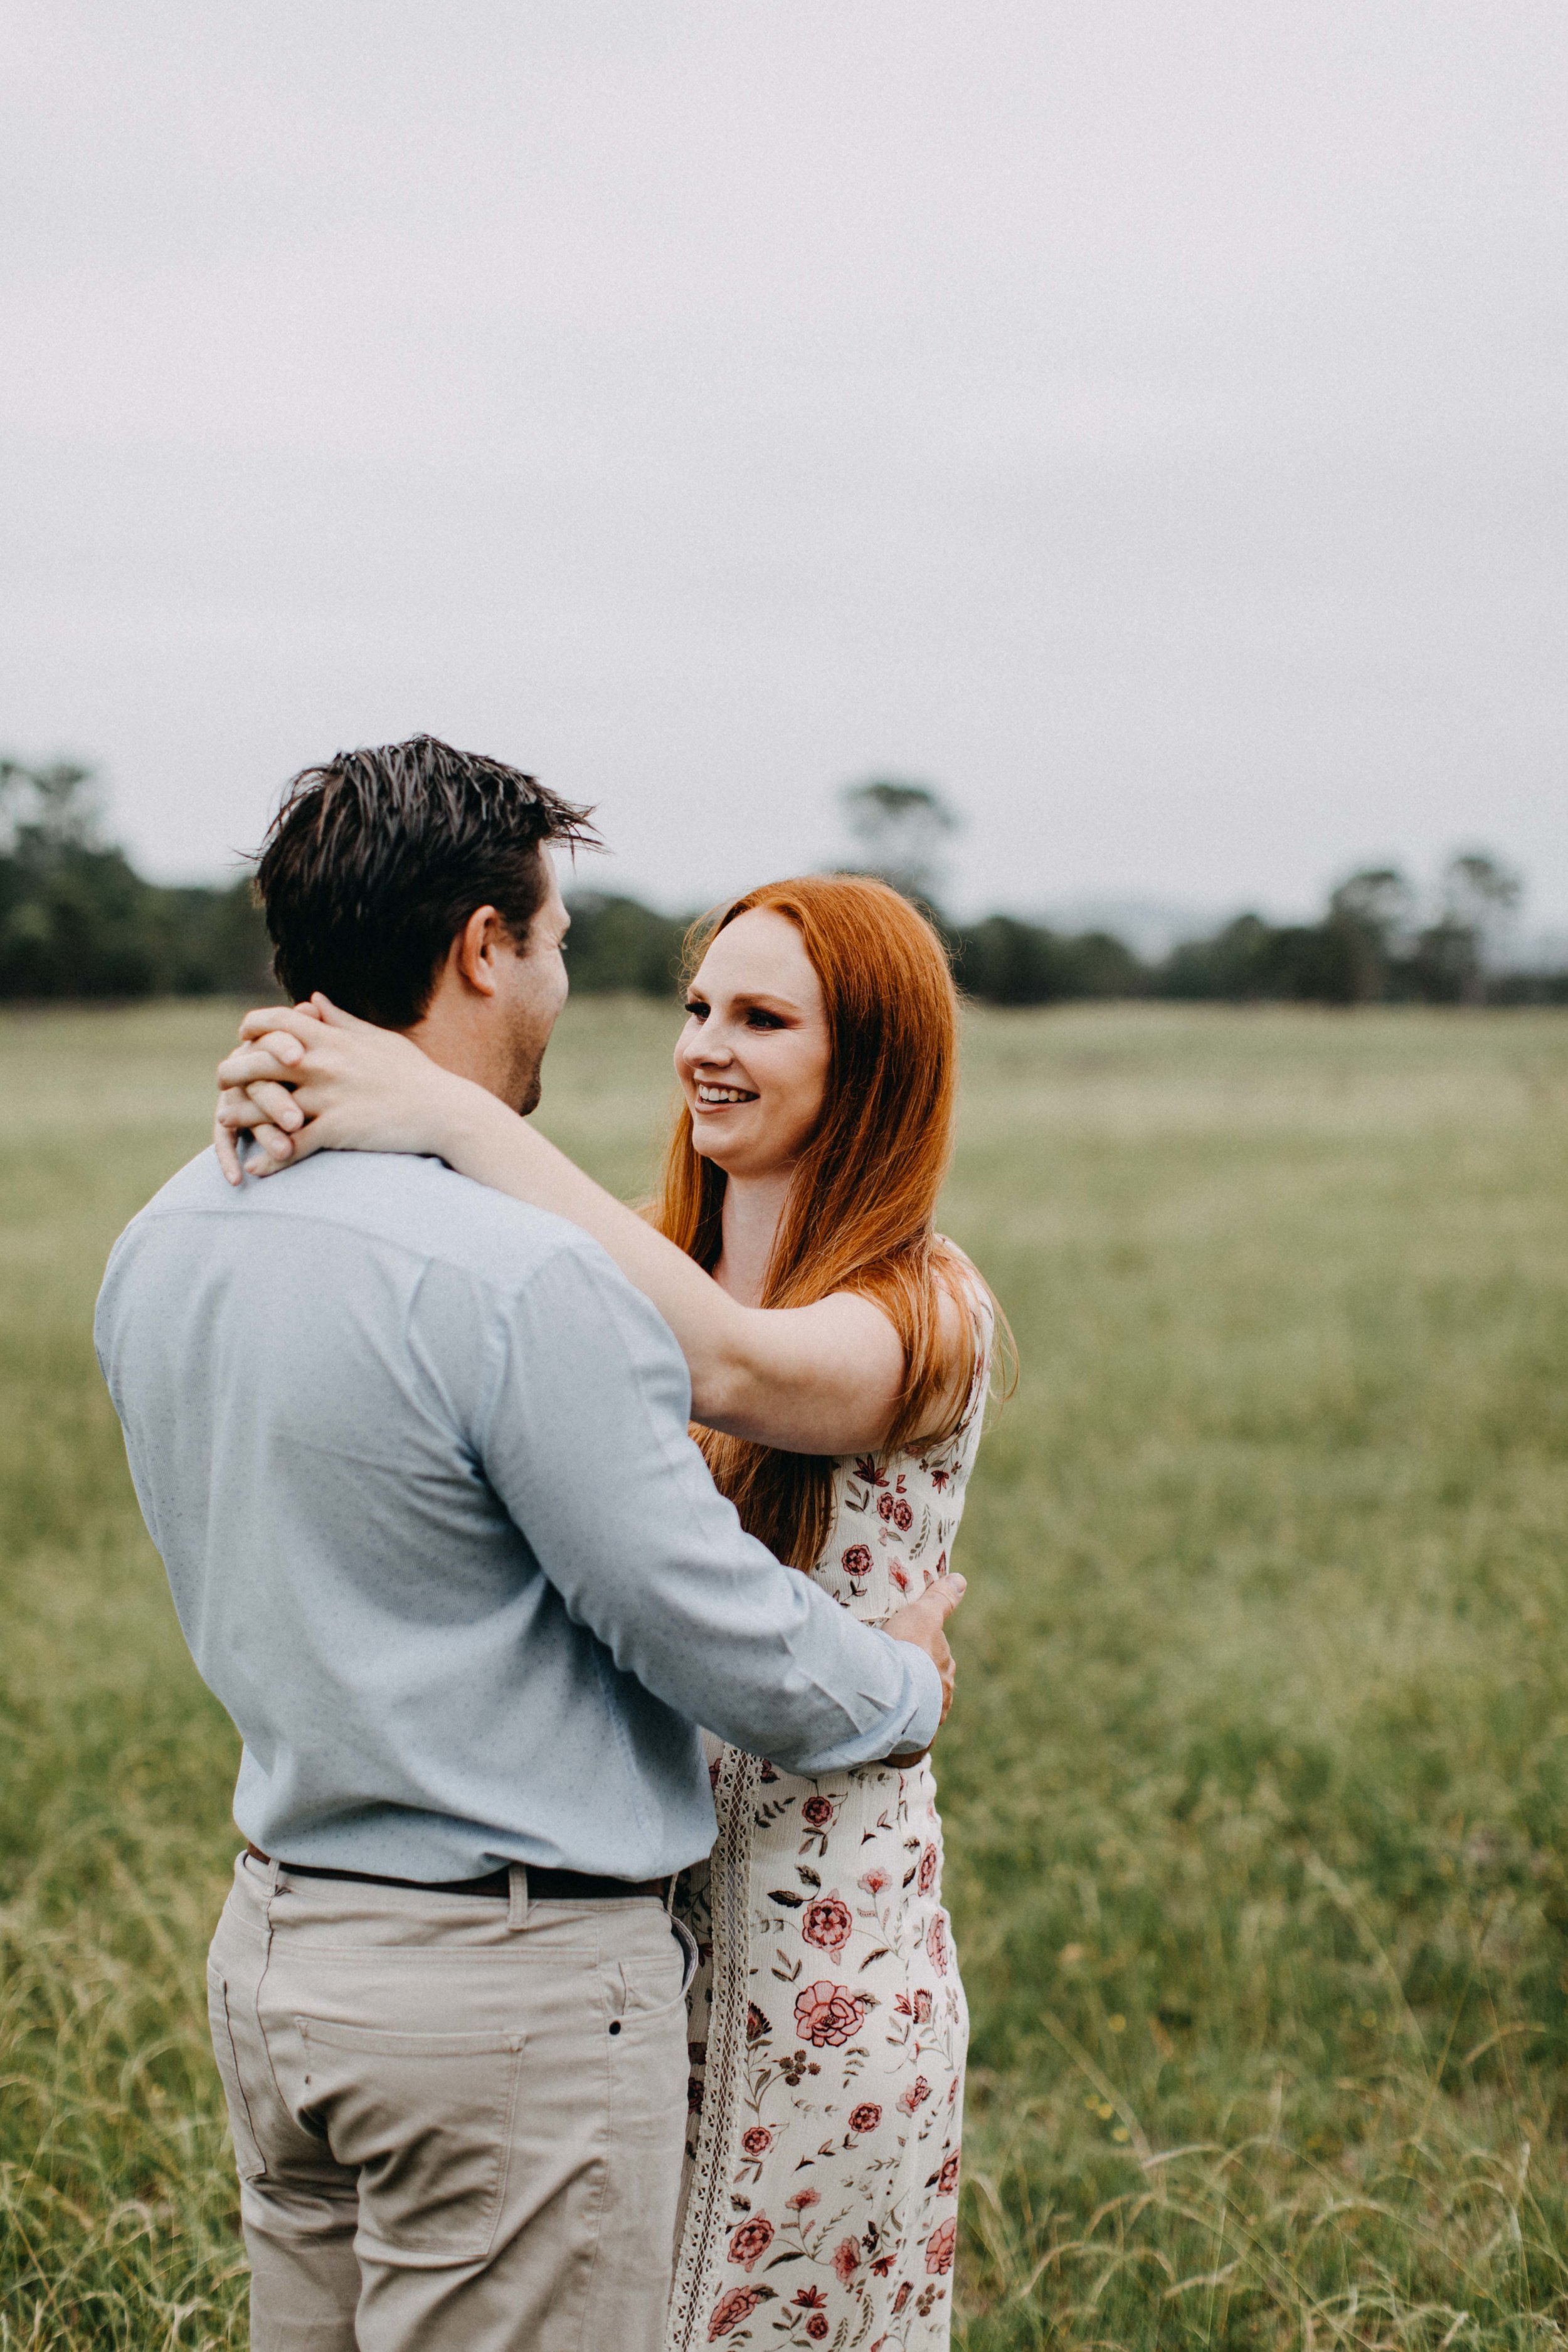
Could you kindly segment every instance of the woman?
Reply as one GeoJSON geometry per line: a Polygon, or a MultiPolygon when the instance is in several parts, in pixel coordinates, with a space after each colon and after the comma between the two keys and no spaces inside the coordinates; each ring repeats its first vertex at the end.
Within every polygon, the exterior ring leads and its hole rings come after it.
{"type": "MultiPolygon", "coordinates": [[[[994,1318],[984,1283],[931,1222],[950,1146],[956,1066],[956,1000],[941,941],[913,907],[884,885],[851,877],[771,884],[735,901],[708,934],[674,1059],[683,1097],[658,1198],[645,1220],[604,1192],[493,1097],[439,1068],[404,1040],[335,1011],[251,1013],[244,1046],[223,1066],[218,1138],[234,1175],[233,1130],[252,1129],[273,1165],[321,1147],[429,1150],[472,1178],[572,1219],[595,1235],[666,1317],[688,1357],[703,1453],[748,1528],[867,1622],[880,1622],[946,1568],[980,1432],[994,1318]]],[[[680,1904],[703,1957],[691,1993],[691,2126],[668,2352],[719,2342],[851,2346],[931,2352],[948,2342],[967,2016],[942,1894],[942,1837],[930,1761],[800,1780],[712,1742],[718,1836],[709,1864],[687,1875],[680,1904]]]]}

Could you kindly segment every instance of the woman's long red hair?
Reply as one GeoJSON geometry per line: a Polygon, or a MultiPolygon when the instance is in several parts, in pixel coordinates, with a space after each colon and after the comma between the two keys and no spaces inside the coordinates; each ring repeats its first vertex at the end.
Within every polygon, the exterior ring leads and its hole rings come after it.
{"type": "MultiPolygon", "coordinates": [[[[895,889],[865,877],[819,877],[776,882],[745,894],[694,930],[689,942],[689,971],[717,933],[745,912],[768,908],[795,923],[823,988],[832,1047],[821,1119],[800,1160],[773,1249],[762,1304],[770,1307],[801,1307],[846,1289],[871,1297],[894,1324],[905,1347],[905,1386],[884,1447],[947,1435],[962,1418],[967,1399],[951,1344],[943,1345],[938,1286],[949,1288],[963,1306],[963,1362],[971,1358],[977,1277],[934,1234],[935,1207],[951,1153],[957,1068],[957,997],[944,948],[931,924],[895,889]]],[[[782,1558],[806,1568],[819,1558],[830,1533],[831,1463],[709,1431],[697,1433],[718,1486],[735,1502],[744,1524],[782,1558]]],[[[694,1150],[689,1110],[680,1106],[652,1220],[698,1263],[710,1269],[719,1257],[725,1172],[694,1150]]]]}

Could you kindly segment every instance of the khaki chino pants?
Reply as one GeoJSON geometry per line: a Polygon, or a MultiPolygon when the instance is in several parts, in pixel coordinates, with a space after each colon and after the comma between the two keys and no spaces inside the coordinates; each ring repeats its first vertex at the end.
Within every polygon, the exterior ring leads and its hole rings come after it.
{"type": "Polygon", "coordinates": [[[209,1955],[208,1985],[214,2047],[227,2097],[252,2276],[252,2352],[658,2352],[667,2306],[686,2103],[689,1941],[656,1899],[529,1903],[524,1871],[513,1869],[511,1901],[305,1878],[242,1856],[209,1955]]]}

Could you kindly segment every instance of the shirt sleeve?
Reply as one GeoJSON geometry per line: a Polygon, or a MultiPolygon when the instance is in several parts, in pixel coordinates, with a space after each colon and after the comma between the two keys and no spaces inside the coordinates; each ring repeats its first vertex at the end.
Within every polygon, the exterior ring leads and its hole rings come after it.
{"type": "Polygon", "coordinates": [[[935,1664],[921,1652],[856,1620],[805,1575],[784,1566],[743,1530],[688,1433],[690,1386],[684,1360],[668,1327],[595,1243],[574,1236],[489,1306],[489,1378],[475,1443],[481,1467],[573,1618],[595,1634],[617,1664],[659,1698],[737,1747],[806,1775],[922,1750],[939,1728],[942,1694],[935,1664]]]}

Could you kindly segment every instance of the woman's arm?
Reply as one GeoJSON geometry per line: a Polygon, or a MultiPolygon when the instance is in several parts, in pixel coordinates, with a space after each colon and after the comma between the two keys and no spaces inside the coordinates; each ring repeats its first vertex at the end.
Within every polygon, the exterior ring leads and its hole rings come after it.
{"type": "Polygon", "coordinates": [[[324,1005],[321,1017],[305,1009],[251,1013],[244,1025],[252,1037],[220,1066],[219,1150],[226,1169],[237,1173],[233,1135],[251,1128],[270,1157],[258,1172],[323,1148],[432,1152],[474,1181],[567,1219],[595,1237],[668,1321],[689,1363],[694,1416],[708,1426],[789,1451],[826,1454],[876,1450],[885,1439],[900,1402],[905,1370],[902,1342],[889,1319],[867,1298],[844,1292],[805,1307],[770,1309],[743,1307],[683,1253],[487,1090],[436,1064],[410,1041],[324,1005]]]}
{"type": "Polygon", "coordinates": [[[452,1098],[436,1148],[450,1166],[477,1181],[567,1219],[595,1238],[668,1322],[691,1370],[693,1416],[710,1427],[791,1451],[820,1454],[876,1449],[885,1437],[898,1406],[904,1373],[903,1348],[892,1323],[870,1300],[847,1293],[799,1308],[767,1309],[744,1307],[641,1216],[593,1181],[543,1136],[483,1088],[463,1080],[464,1097],[452,1098]]]}

